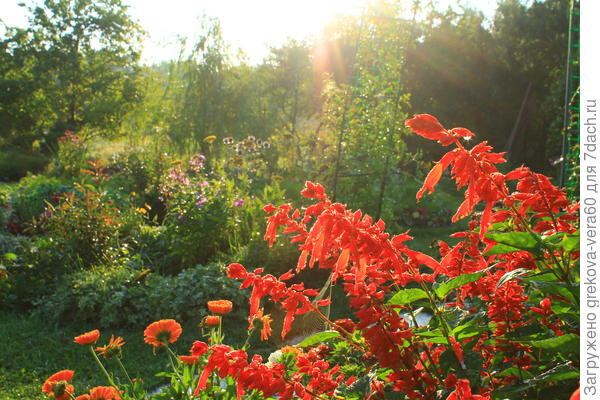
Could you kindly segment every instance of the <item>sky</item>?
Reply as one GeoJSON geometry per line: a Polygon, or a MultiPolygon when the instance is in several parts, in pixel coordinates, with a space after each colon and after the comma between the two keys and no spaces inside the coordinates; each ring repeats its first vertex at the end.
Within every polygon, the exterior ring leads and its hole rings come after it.
{"type": "MultiPolygon", "coordinates": [[[[130,9],[130,13],[148,34],[143,43],[142,59],[143,63],[152,63],[177,58],[179,51],[178,37],[192,37],[200,32],[201,20],[203,15],[220,19],[224,40],[234,52],[238,48],[244,50],[250,63],[260,63],[269,53],[269,48],[278,46],[290,38],[301,40],[308,37],[318,35],[324,25],[337,14],[348,14],[360,15],[365,0],[122,0],[130,9]]],[[[27,11],[17,5],[22,2],[29,4],[32,0],[0,0],[0,19],[10,26],[27,27],[27,11]]],[[[478,9],[490,17],[495,9],[496,0],[463,0],[463,3],[478,9]]],[[[438,6],[443,8],[458,3],[453,0],[437,0],[438,6]]]]}

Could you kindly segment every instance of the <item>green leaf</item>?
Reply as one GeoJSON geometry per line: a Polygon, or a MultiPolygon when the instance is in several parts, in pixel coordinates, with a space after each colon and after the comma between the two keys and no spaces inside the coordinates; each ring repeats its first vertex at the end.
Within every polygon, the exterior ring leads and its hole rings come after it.
{"type": "Polygon", "coordinates": [[[497,284],[496,288],[498,288],[508,281],[526,274],[530,272],[530,270],[523,268],[517,268],[517,269],[510,271],[506,272],[499,280],[497,284]]]}
{"type": "Polygon", "coordinates": [[[542,382],[549,381],[554,382],[571,379],[577,379],[580,375],[578,371],[573,367],[565,363],[557,366],[547,371],[524,382],[526,384],[535,384],[538,382],[542,382]]]}
{"type": "Polygon", "coordinates": [[[565,335],[548,339],[536,341],[531,342],[530,344],[535,347],[544,349],[548,350],[559,351],[563,353],[579,353],[579,346],[580,336],[576,334],[567,334],[565,335]]]}
{"type": "Polygon", "coordinates": [[[330,339],[336,338],[342,336],[336,331],[323,331],[325,332],[320,332],[310,336],[301,341],[298,346],[302,347],[306,347],[314,345],[330,339]]]}
{"type": "Polygon", "coordinates": [[[427,294],[421,289],[415,288],[405,289],[397,292],[388,300],[386,304],[391,306],[392,305],[404,305],[409,304],[415,301],[427,298],[427,294]]]}
{"type": "Polygon", "coordinates": [[[513,251],[524,250],[539,255],[542,241],[540,236],[536,234],[525,232],[507,232],[505,233],[488,233],[486,237],[495,241],[499,244],[511,247],[518,250],[511,250],[513,251]]]}
{"type": "Polygon", "coordinates": [[[5,253],[4,256],[5,261],[13,261],[17,259],[18,258],[16,254],[14,253],[5,253]]]}
{"type": "Polygon", "coordinates": [[[482,271],[476,272],[475,273],[465,274],[461,275],[450,280],[451,281],[441,283],[439,287],[435,289],[436,295],[441,299],[445,298],[445,297],[450,291],[460,287],[478,280],[485,274],[486,270],[482,271]]]}
{"type": "Polygon", "coordinates": [[[502,244],[497,244],[489,250],[484,253],[485,256],[496,255],[504,254],[513,252],[520,251],[520,249],[502,244]]]}
{"type": "Polygon", "coordinates": [[[570,252],[577,250],[580,248],[580,237],[578,231],[577,234],[571,235],[565,235],[563,239],[559,244],[559,246],[563,248],[565,251],[570,252]]]}

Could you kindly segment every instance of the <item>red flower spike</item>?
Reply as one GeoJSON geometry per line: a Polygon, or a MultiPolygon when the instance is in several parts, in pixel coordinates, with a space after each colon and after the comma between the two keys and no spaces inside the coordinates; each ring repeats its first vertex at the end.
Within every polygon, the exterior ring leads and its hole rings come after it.
{"type": "Polygon", "coordinates": [[[418,114],[414,118],[406,120],[405,125],[415,133],[427,139],[434,140],[441,140],[447,138],[449,135],[445,129],[438,120],[434,117],[428,114],[418,114]]]}
{"type": "Polygon", "coordinates": [[[199,341],[194,341],[194,342],[190,350],[190,354],[194,356],[200,356],[204,354],[208,351],[208,346],[206,343],[199,341]]]}
{"type": "Polygon", "coordinates": [[[459,379],[456,384],[456,390],[450,393],[447,400],[489,400],[491,396],[487,395],[474,395],[472,394],[469,381],[464,379],[459,379]]]}
{"type": "Polygon", "coordinates": [[[237,263],[231,263],[227,268],[227,276],[233,279],[243,279],[247,276],[247,272],[246,270],[241,264],[237,263]]]}

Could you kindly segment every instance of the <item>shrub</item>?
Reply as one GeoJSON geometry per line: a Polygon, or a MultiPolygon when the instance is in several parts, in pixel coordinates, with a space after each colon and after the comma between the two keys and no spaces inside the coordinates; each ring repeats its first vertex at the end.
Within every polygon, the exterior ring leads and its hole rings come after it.
{"type": "Polygon", "coordinates": [[[38,218],[45,210],[48,202],[54,203],[60,194],[69,190],[67,182],[62,179],[45,175],[34,175],[28,176],[21,180],[16,188],[9,194],[9,202],[13,210],[14,216],[14,222],[22,224],[31,222],[33,218],[38,218]]]}
{"type": "Polygon", "coordinates": [[[276,186],[266,186],[259,197],[251,196],[249,189],[251,182],[245,175],[238,175],[234,178],[219,176],[214,173],[204,171],[204,156],[196,155],[189,160],[187,168],[180,164],[169,170],[161,186],[161,195],[166,205],[167,212],[164,223],[172,254],[179,258],[181,265],[191,265],[206,262],[216,256],[239,248],[249,241],[257,227],[257,216],[262,213],[261,208],[264,201],[283,198],[283,192],[276,186]]]}
{"type": "Polygon", "coordinates": [[[133,268],[123,259],[119,265],[99,267],[92,270],[75,272],[64,277],[53,293],[45,296],[39,303],[35,314],[55,322],[64,321],[88,322],[101,327],[138,327],[155,319],[166,318],[176,318],[183,321],[198,321],[202,315],[207,313],[206,302],[217,297],[224,297],[233,301],[236,306],[235,316],[241,312],[240,306],[247,297],[237,289],[236,284],[226,278],[224,267],[216,264],[202,265],[187,269],[176,276],[163,276],[133,268]]]}
{"type": "Polygon", "coordinates": [[[31,154],[13,151],[0,152],[0,181],[17,181],[29,173],[39,173],[45,168],[49,161],[43,154],[31,154]]]}
{"type": "Polygon", "coordinates": [[[14,309],[22,311],[30,310],[40,297],[53,292],[56,283],[72,266],[64,258],[51,237],[40,237],[31,239],[23,236],[3,235],[0,239],[3,243],[3,253],[6,279],[0,281],[0,304],[7,309],[14,309]]]}
{"type": "Polygon", "coordinates": [[[48,205],[47,218],[43,221],[42,228],[44,232],[55,240],[57,248],[64,254],[67,261],[75,265],[90,266],[99,262],[107,262],[115,259],[122,250],[126,247],[126,243],[123,239],[131,230],[140,225],[142,217],[134,212],[124,212],[116,205],[119,200],[118,194],[102,192],[93,186],[89,185],[76,185],[73,191],[63,194],[56,206],[48,205]]]}

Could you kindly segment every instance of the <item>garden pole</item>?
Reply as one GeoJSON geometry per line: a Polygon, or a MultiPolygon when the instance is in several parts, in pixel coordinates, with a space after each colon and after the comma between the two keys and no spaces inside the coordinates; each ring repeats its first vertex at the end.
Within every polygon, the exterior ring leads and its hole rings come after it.
{"type": "MultiPolygon", "coordinates": [[[[337,196],[337,185],[341,160],[343,140],[347,121],[347,114],[349,106],[349,102],[353,95],[351,92],[350,96],[346,90],[341,123],[337,147],[337,152],[334,173],[333,190],[332,199],[335,203],[337,196]]],[[[358,31],[351,63],[349,69],[349,73],[348,90],[353,89],[355,81],[354,76],[354,67],[359,49],[360,43],[367,5],[367,1],[364,2],[358,31]]]]}

